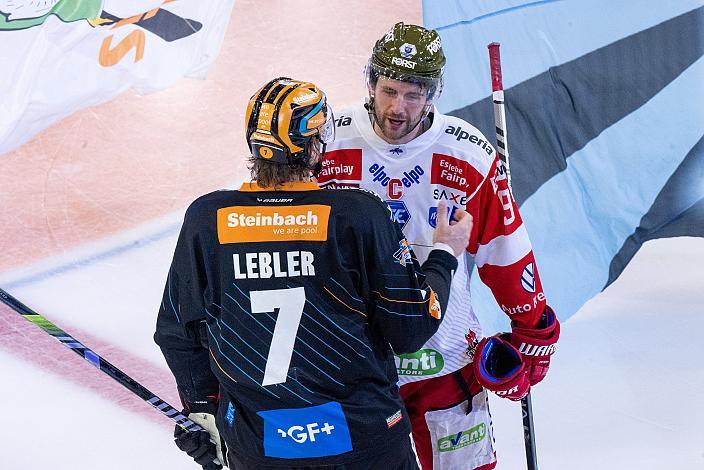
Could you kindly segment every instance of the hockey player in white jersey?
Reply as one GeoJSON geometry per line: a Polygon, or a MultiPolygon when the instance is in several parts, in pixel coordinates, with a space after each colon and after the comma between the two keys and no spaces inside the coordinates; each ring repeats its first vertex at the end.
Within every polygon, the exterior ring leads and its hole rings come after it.
{"type": "Polygon", "coordinates": [[[422,27],[398,23],[375,44],[366,72],[369,100],[363,105],[342,111],[336,118],[336,141],[330,145],[317,181],[323,186],[362,187],[381,194],[420,260],[427,256],[437,219],[437,202],[446,201],[452,211],[463,207],[473,216],[474,226],[466,248],[478,268],[479,276],[490,288],[499,306],[511,319],[512,332],[483,339],[481,329],[471,305],[467,259],[461,259],[452,287],[446,318],[435,335],[417,353],[397,355],[396,360],[402,396],[409,411],[417,453],[424,470],[468,469],[489,470],[497,466],[486,389],[513,400],[519,400],[546,375],[559,335],[559,322],[546,302],[528,235],[508,186],[504,167],[494,148],[477,128],[458,118],[439,113],[432,105],[442,91],[442,76],[445,60],[439,35],[422,27]]]}

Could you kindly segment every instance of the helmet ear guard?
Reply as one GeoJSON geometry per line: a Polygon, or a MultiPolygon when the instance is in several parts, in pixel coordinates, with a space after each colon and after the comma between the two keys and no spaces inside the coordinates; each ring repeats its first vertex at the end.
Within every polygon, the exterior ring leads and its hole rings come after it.
{"type": "Polygon", "coordinates": [[[325,144],[334,140],[334,119],[332,111],[327,103],[326,95],[312,83],[293,80],[285,77],[281,77],[268,82],[253,95],[248,104],[246,115],[246,137],[253,157],[265,159],[274,163],[311,168],[307,147],[314,137],[325,144]]]}

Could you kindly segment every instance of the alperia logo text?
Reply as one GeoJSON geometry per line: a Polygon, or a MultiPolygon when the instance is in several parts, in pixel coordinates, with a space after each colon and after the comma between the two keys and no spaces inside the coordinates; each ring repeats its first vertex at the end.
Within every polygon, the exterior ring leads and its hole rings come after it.
{"type": "Polygon", "coordinates": [[[418,376],[433,375],[441,371],[444,366],[444,360],[440,352],[432,349],[423,349],[409,354],[403,354],[395,356],[395,360],[398,376],[418,376]]]}
{"type": "Polygon", "coordinates": [[[480,423],[480,424],[467,430],[458,432],[456,435],[452,435],[441,438],[438,441],[438,447],[440,452],[448,452],[456,450],[466,446],[480,442],[486,435],[486,423],[480,423]]]}

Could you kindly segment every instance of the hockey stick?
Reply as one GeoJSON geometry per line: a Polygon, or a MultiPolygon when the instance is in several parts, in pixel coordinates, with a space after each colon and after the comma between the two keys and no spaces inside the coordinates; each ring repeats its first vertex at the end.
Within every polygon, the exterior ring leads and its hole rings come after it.
{"type": "Polygon", "coordinates": [[[176,409],[164,401],[109,362],[82,344],[73,337],[39,314],[35,312],[5,291],[0,288],[0,300],[9,307],[29,321],[36,325],[97,368],[118,382],[130,391],[144,400],[158,411],[172,420],[183,429],[188,432],[195,432],[204,429],[186,417],[176,409]]]}
{"type": "MultiPolygon", "coordinates": [[[[509,164],[509,155],[507,143],[505,111],[499,45],[496,41],[488,45],[490,60],[490,65],[492,84],[492,95],[498,154],[505,166],[506,174],[509,190],[512,194],[511,178],[509,164]]],[[[538,470],[535,442],[535,434],[533,422],[532,402],[530,393],[521,400],[521,406],[527,465],[528,470],[538,470]]]]}
{"type": "Polygon", "coordinates": [[[488,45],[490,60],[490,65],[492,84],[492,96],[495,121],[495,128],[497,144],[497,151],[501,160],[504,164],[509,188],[512,191],[509,161],[509,154],[507,145],[506,124],[502,78],[500,56],[499,48],[500,44],[495,41],[488,45]]]}

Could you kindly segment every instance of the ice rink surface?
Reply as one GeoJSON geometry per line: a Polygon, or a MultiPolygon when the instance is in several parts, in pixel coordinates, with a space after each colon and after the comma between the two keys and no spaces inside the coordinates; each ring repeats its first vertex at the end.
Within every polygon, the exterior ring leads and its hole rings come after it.
{"type": "MultiPolygon", "coordinates": [[[[365,1],[347,1],[343,12],[336,2],[276,2],[273,16],[262,19],[255,0],[237,2],[222,52],[205,82],[184,81],[169,90],[144,97],[126,95],[104,105],[76,113],[13,152],[0,156],[3,175],[0,214],[0,286],[62,328],[174,406],[178,406],[174,383],[152,338],[158,306],[183,211],[195,196],[223,187],[233,187],[246,176],[242,123],[246,99],[262,83],[280,74],[316,81],[339,109],[362,98],[361,70],[374,39],[397,20],[421,23],[420,5],[396,0],[379,9],[365,1]],[[319,21],[317,29],[287,28],[288,18],[314,9],[319,18],[344,18],[345,22],[319,21]],[[255,42],[267,57],[265,62],[250,60],[255,42]],[[321,48],[305,49],[296,46],[313,36],[321,48]],[[326,60],[335,57],[334,67],[326,60]]],[[[704,325],[704,239],[678,238],[647,242],[617,281],[564,323],[559,349],[546,381],[533,394],[540,469],[650,469],[699,470],[704,468],[704,377],[700,362],[704,349],[699,333],[704,325]]],[[[6,306],[0,304],[0,399],[4,418],[0,436],[0,470],[199,469],[171,443],[172,423],[6,306]]],[[[519,405],[497,399],[492,402],[500,470],[525,469],[519,405]]]]}
{"type": "MultiPolygon", "coordinates": [[[[647,242],[617,282],[591,301],[564,324],[559,350],[547,379],[533,393],[539,461],[543,469],[659,469],[698,470],[704,466],[704,406],[704,379],[700,363],[704,346],[698,335],[703,325],[701,280],[704,276],[704,239],[678,238],[647,242]]],[[[0,357],[5,385],[0,389],[5,421],[0,436],[4,451],[0,469],[197,469],[171,442],[172,424],[52,338],[3,306],[0,310],[0,357]]],[[[151,339],[163,281],[175,240],[175,231],[170,236],[70,269],[41,281],[16,287],[15,296],[31,299],[33,308],[64,328],[172,404],[177,404],[173,385],[160,354],[151,339]],[[77,296],[89,284],[92,295],[77,296]]],[[[500,470],[525,468],[519,405],[495,398],[492,404],[500,470]]]]}

